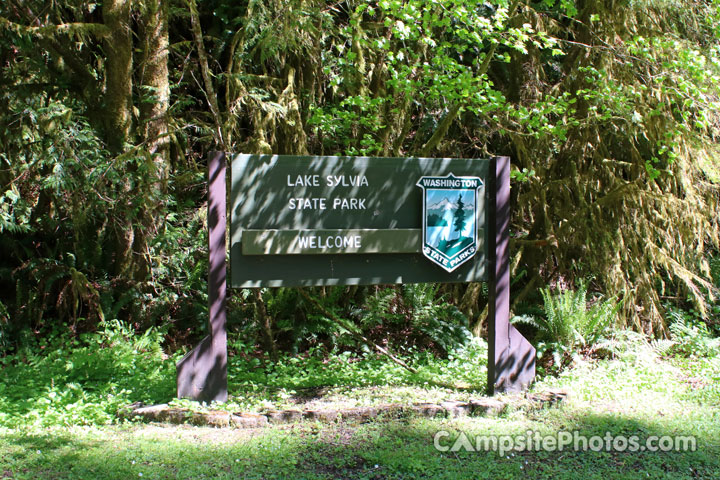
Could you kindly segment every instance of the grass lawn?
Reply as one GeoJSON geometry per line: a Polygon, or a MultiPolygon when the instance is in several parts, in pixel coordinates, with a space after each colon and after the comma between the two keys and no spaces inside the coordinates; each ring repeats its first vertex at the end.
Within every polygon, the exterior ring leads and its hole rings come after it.
{"type": "MultiPolygon", "coordinates": [[[[39,426],[37,422],[0,428],[0,478],[37,479],[313,478],[402,479],[422,478],[473,479],[545,478],[552,479],[720,479],[720,358],[662,357],[662,351],[631,335],[613,346],[613,358],[602,360],[580,360],[558,377],[544,377],[533,388],[538,391],[560,387],[568,389],[571,397],[563,407],[532,412],[510,411],[497,418],[481,418],[380,420],[361,424],[323,424],[310,422],[248,430],[128,423],[124,424],[39,426]],[[642,446],[650,436],[691,436],[696,440],[697,451],[576,451],[566,448],[561,451],[514,451],[501,456],[492,451],[437,451],[433,440],[438,431],[448,432],[438,439],[441,446],[450,448],[462,434],[474,443],[477,435],[537,435],[555,437],[562,431],[584,436],[637,436],[642,446]]],[[[469,394],[408,384],[401,386],[374,386],[336,387],[327,392],[328,402],[372,403],[372,396],[388,400],[416,401],[459,398],[469,394]]],[[[288,402],[287,398],[265,403],[288,402]]]]}

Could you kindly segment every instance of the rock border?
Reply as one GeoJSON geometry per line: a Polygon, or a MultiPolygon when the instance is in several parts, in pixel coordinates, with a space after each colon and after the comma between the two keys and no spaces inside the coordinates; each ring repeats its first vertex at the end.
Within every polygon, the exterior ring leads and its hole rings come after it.
{"type": "Polygon", "coordinates": [[[481,417],[492,417],[500,415],[509,410],[520,410],[529,411],[558,406],[567,400],[569,393],[564,390],[549,390],[544,392],[520,396],[510,396],[500,399],[487,397],[475,399],[466,402],[456,401],[447,401],[439,403],[416,403],[412,405],[386,404],[364,407],[268,410],[262,413],[234,412],[215,410],[196,412],[183,408],[172,407],[166,404],[153,405],[147,406],[141,403],[135,403],[122,410],[121,417],[142,421],[217,427],[222,428],[259,428],[271,425],[296,423],[307,420],[328,423],[346,422],[363,423],[378,419],[424,417],[432,418],[481,417]]]}

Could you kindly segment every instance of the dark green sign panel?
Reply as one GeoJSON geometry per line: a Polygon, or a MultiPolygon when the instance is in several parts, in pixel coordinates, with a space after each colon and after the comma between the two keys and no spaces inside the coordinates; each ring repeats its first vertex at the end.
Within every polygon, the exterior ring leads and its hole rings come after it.
{"type": "Polygon", "coordinates": [[[249,155],[233,156],[231,182],[231,287],[261,287],[434,282],[457,282],[486,280],[487,206],[485,187],[491,161],[475,159],[385,158],[249,155]],[[478,182],[457,184],[471,193],[456,189],[443,196],[442,192],[428,193],[417,184],[425,177],[439,178],[449,185],[457,178],[478,178],[478,182]],[[458,251],[463,264],[444,267],[426,257],[430,236],[445,253],[458,251]],[[443,221],[443,211],[449,220],[443,221]]]}

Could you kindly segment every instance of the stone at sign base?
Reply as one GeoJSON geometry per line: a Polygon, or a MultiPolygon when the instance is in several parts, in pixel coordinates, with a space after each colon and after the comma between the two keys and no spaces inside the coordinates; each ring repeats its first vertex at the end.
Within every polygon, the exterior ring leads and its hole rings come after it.
{"type": "Polygon", "coordinates": [[[257,414],[251,413],[244,413],[240,412],[232,415],[230,419],[232,426],[239,428],[254,428],[263,427],[268,425],[268,417],[264,415],[257,414]]]}
{"type": "Polygon", "coordinates": [[[303,418],[303,412],[299,410],[288,409],[290,410],[276,411],[269,411],[265,413],[269,422],[273,424],[278,424],[295,423],[301,421],[303,418]]]}
{"type": "Polygon", "coordinates": [[[564,390],[551,390],[534,394],[509,396],[502,399],[486,397],[464,401],[446,401],[438,403],[416,403],[412,405],[386,404],[363,407],[295,409],[273,410],[262,413],[236,412],[232,413],[216,410],[205,412],[193,412],[187,409],[172,407],[166,404],[147,406],[136,404],[129,406],[123,416],[147,421],[200,426],[247,428],[259,428],[274,424],[296,423],[306,420],[328,423],[349,422],[353,423],[368,422],[378,419],[422,417],[435,418],[476,417],[499,416],[508,409],[531,411],[560,405],[567,400],[569,393],[564,390]]]}

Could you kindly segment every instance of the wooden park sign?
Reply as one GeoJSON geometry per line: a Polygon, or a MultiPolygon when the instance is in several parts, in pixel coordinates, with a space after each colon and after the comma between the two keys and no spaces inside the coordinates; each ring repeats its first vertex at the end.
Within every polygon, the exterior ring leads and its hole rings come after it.
{"type": "MultiPolygon", "coordinates": [[[[489,283],[489,335],[488,392],[524,390],[535,376],[535,350],[509,322],[509,159],[387,158],[257,155],[238,155],[231,156],[230,233],[230,286],[236,288],[392,284],[428,282],[440,283],[485,281],[489,283]]],[[[227,157],[223,152],[210,155],[208,197],[210,334],[176,365],[178,396],[204,401],[227,401],[227,355],[225,297],[226,293],[226,169],[227,157]]]]}

